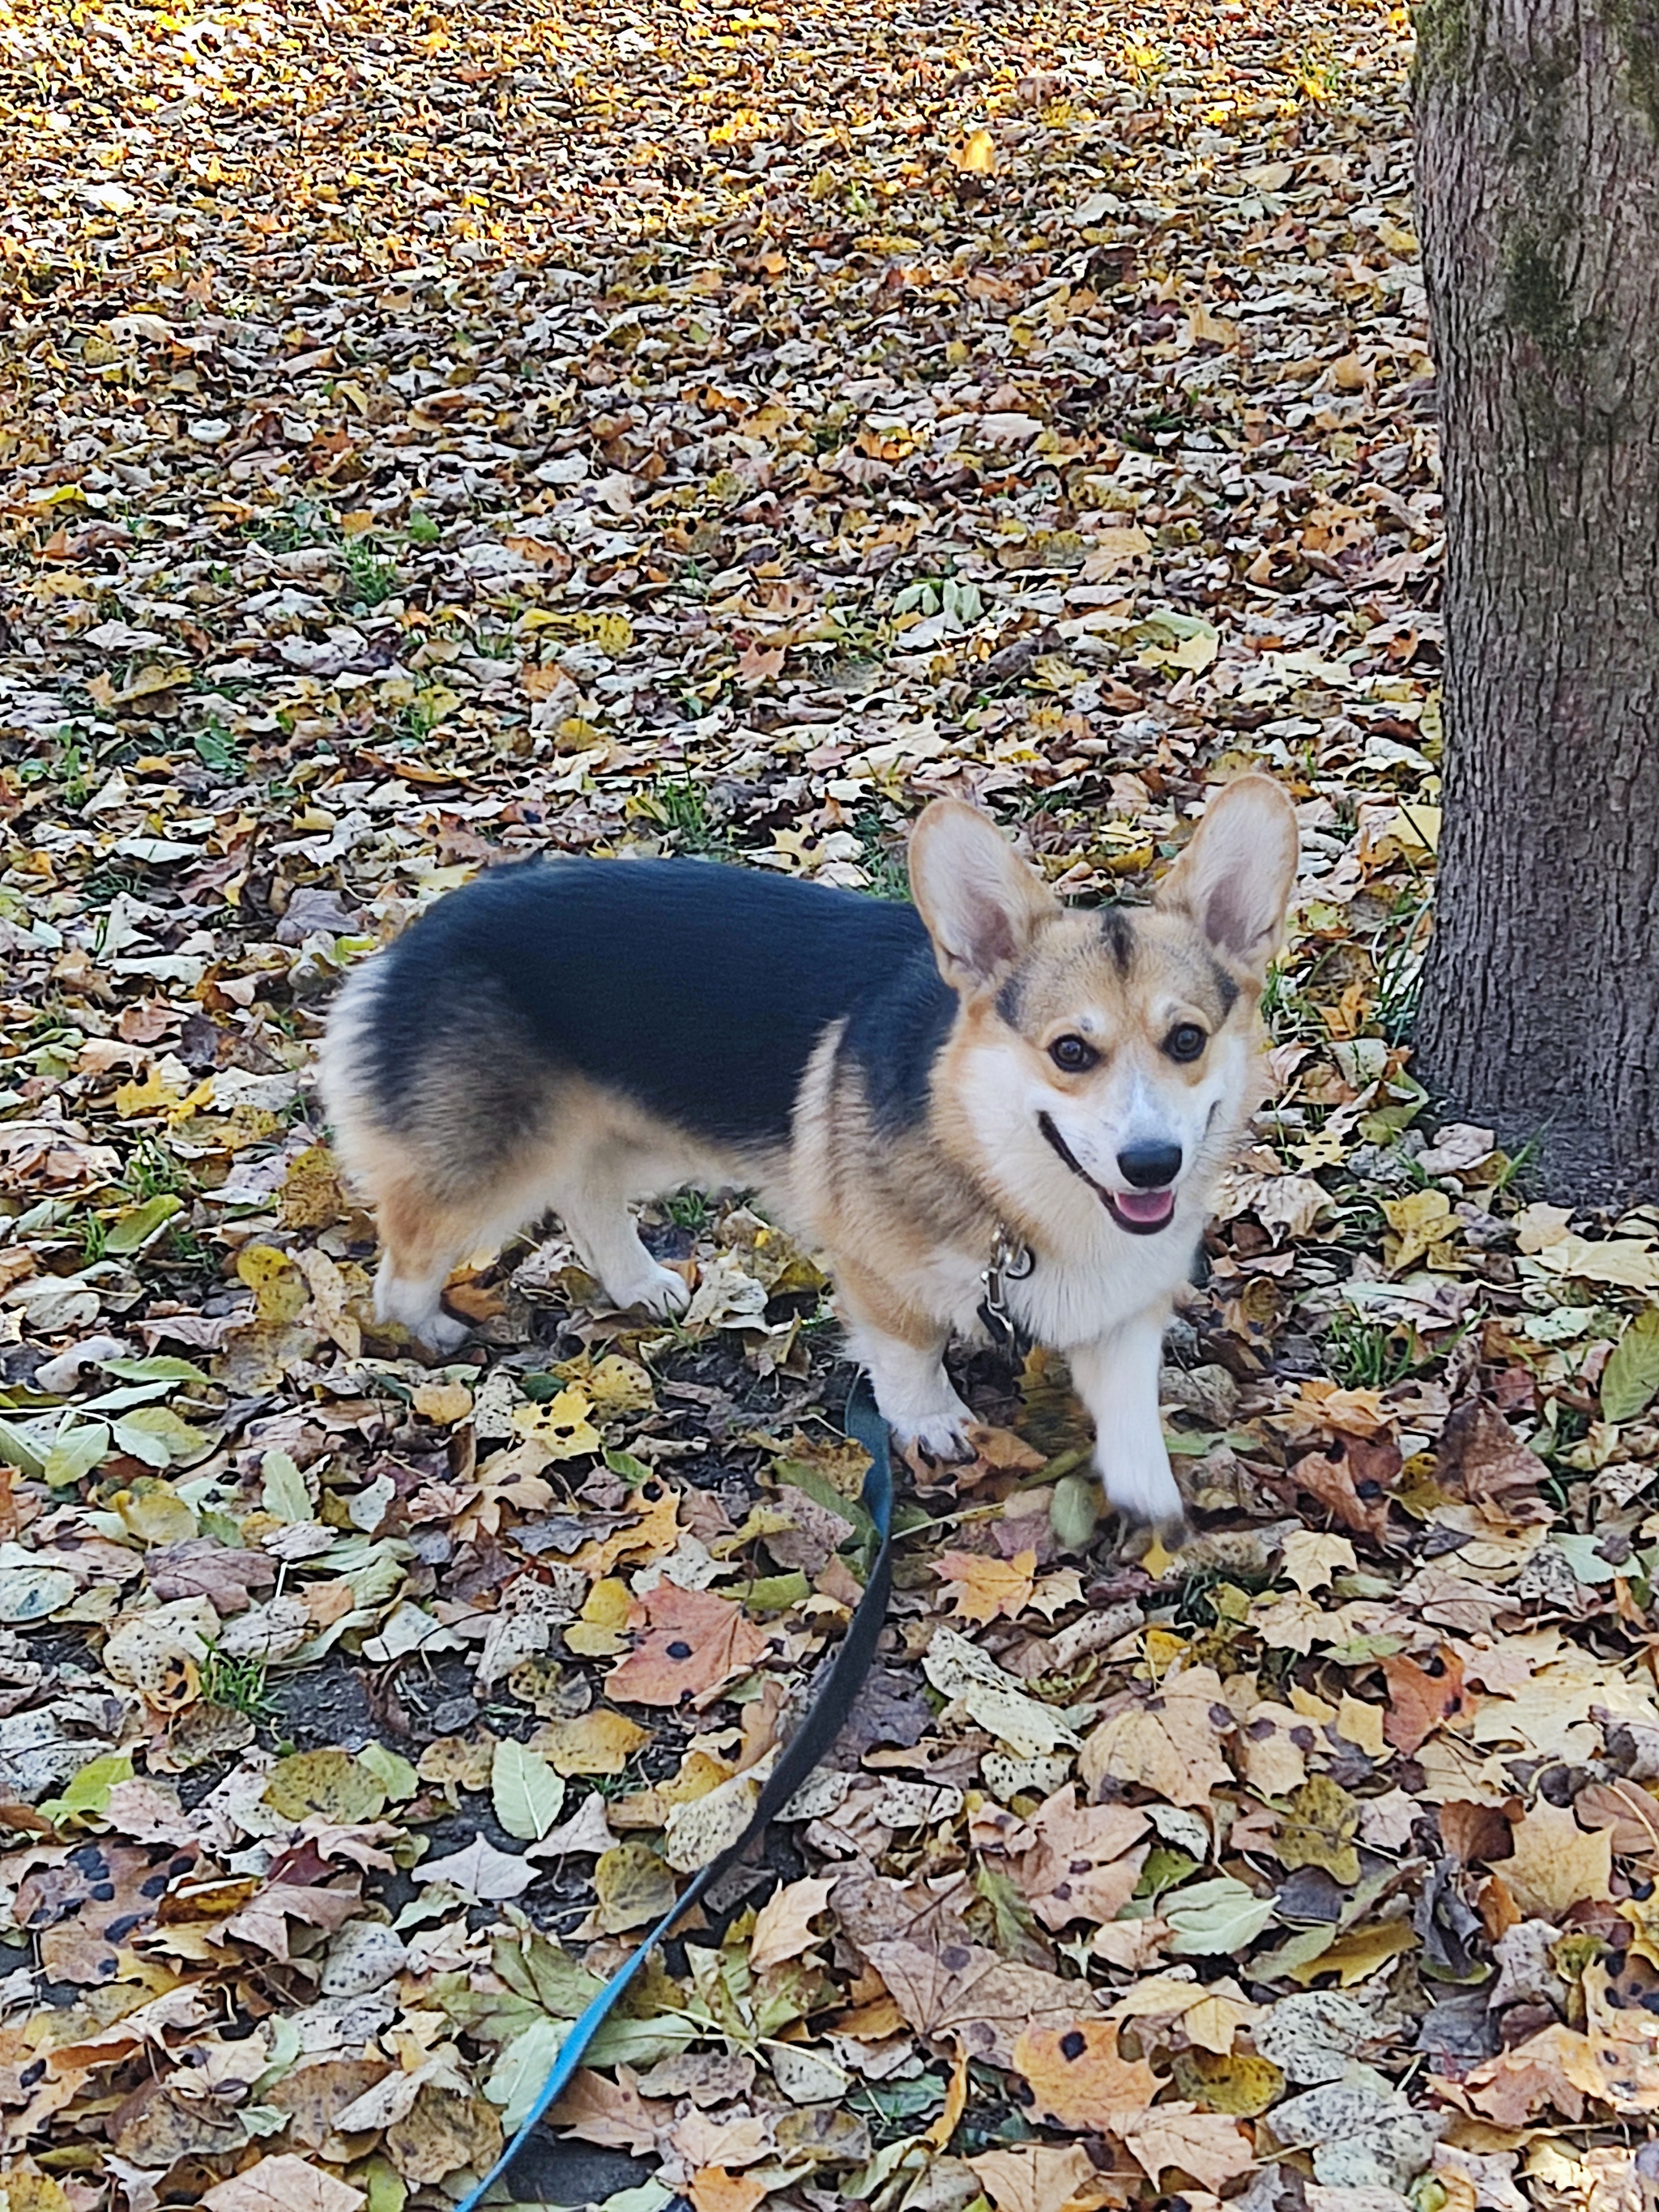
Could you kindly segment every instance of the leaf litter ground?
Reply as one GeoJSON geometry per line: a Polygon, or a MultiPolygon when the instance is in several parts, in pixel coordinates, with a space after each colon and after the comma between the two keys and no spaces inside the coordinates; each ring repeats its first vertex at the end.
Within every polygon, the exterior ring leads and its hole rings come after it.
{"type": "Polygon", "coordinates": [[[1083,2212],[1170,2196],[1189,2212],[1492,2212],[1640,2203],[1659,2075],[1659,1705],[1653,1672],[1659,1217],[1589,1219],[1540,1203],[1485,1131],[1436,1123],[1407,1049],[1437,825],[1439,500],[1403,120],[1404,19],[1370,6],[808,9],[394,10],[110,3],[0,10],[12,191],[4,236],[0,1147],[0,1786],[10,1949],[0,2063],[9,2211],[387,2212],[455,2201],[532,2098],[564,2029],[684,1875],[739,1829],[802,1686],[848,1615],[866,1553],[833,1327],[811,1259],[740,1202],[675,1200],[648,1231],[696,1294],[676,1329],[606,1312],[556,1233],[479,1261],[451,1291],[477,1347],[434,1369],[369,1316],[370,1229],[333,1176],[309,1070],[342,969],[475,870],[541,850],[705,853],[895,895],[908,819],[941,790],[988,805],[1072,896],[1141,897],[1217,781],[1264,763],[1297,801],[1305,857],[1291,945],[1267,1000],[1276,1087],[1170,1340],[1164,1412],[1201,1532],[1183,1555],[1125,1565],[1086,1534],[1085,1438],[1056,1364],[971,1365],[981,1459],[913,1501],[887,1649],[832,1761],[629,2000],[556,2117],[598,2164],[531,2162],[520,2193],[660,2208],[1083,2212]]]}

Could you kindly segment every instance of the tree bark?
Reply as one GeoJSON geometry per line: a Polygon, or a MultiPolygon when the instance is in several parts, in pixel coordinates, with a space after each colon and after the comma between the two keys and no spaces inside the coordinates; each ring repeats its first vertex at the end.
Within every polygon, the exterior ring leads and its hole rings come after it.
{"type": "Polygon", "coordinates": [[[1425,265],[1437,367],[1446,504],[1445,810],[1433,937],[1425,964],[1415,1066],[1431,1090],[1511,1146],[1536,1135],[1551,1194],[1594,1200],[1659,1190],[1659,8],[1655,0],[1425,0],[1418,17],[1418,189],[1425,265]]]}

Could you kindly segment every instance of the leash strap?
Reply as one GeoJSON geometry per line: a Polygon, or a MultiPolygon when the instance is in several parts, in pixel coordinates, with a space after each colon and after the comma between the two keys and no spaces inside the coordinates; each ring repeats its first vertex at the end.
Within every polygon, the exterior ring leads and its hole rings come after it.
{"type": "Polygon", "coordinates": [[[868,1671],[888,1610],[891,1584],[894,1490],[889,1433],[866,1378],[860,1376],[848,1401],[844,1424],[848,1434],[871,1455],[861,1500],[876,1531],[876,1548],[862,1595],[805,1715],[777,1759],[742,1835],[714,1860],[696,1872],[673,1905],[569,2028],[544,2086],[512,2140],[454,2212],[474,2212],[489,2188],[507,2172],[542,2118],[562,2094],[581,2063],[595,2035],[655,1948],[671,1934],[677,1923],[740,1857],[811,1774],[842,1729],[868,1671]]]}

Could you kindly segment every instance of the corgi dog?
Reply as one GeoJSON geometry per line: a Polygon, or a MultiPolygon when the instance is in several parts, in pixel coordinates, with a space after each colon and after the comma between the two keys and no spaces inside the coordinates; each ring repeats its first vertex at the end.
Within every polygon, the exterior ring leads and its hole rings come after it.
{"type": "Polygon", "coordinates": [[[441,1304],[451,1270],[553,1212],[615,1307],[673,1316],[689,1291],[641,1243],[629,1203],[690,1184],[750,1189],[827,1264],[849,1341],[898,1442],[939,1461],[969,1456],[972,1417],[945,1371],[946,1345],[1014,1331],[1063,1353],[1096,1429],[1097,1472],[1108,1502],[1131,1524],[1179,1528],[1184,1513],[1161,1432],[1160,1346],[1175,1293],[1188,1278],[1218,1176],[1263,1095],[1257,1000],[1282,927],[1298,854],[1293,809],[1271,779],[1250,774],[1224,787],[1148,908],[1066,908],[983,812],[950,798],[928,805],[910,839],[911,906],[705,860],[556,859],[495,870],[445,898],[351,975],[331,1014],[323,1054],[324,1097],[346,1175],[374,1208],[383,1248],[374,1309],[438,1354],[454,1351],[466,1330],[441,1304]]]}

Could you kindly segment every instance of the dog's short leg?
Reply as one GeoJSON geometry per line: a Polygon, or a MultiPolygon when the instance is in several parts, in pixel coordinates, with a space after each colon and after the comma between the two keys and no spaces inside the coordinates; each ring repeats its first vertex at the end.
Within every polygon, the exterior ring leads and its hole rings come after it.
{"type": "Polygon", "coordinates": [[[1109,1504],[1133,1524],[1176,1530],[1184,1520],[1184,1503],[1173,1477],[1160,1424],[1158,1385],[1164,1317],[1160,1310],[1137,1316],[1108,1335],[1066,1352],[1073,1382],[1093,1419],[1097,1436],[1097,1463],[1109,1504]]]}
{"type": "Polygon", "coordinates": [[[655,1261],[643,1245],[628,1203],[629,1188],[620,1161],[602,1152],[589,1156],[577,1178],[552,1194],[551,1202],[590,1272],[597,1277],[609,1298],[620,1309],[639,1308],[659,1316],[672,1317],[684,1310],[691,1295],[683,1278],[655,1261]]]}
{"type": "Polygon", "coordinates": [[[485,1225],[472,1215],[434,1201],[411,1176],[378,1193],[377,1215],[384,1253],[375,1279],[374,1304],[378,1319],[399,1324],[428,1349],[441,1355],[455,1352],[469,1334],[468,1325],[441,1310],[443,1287],[452,1269],[485,1240],[485,1225]]]}
{"type": "Polygon", "coordinates": [[[975,1418],[952,1387],[942,1360],[947,1335],[919,1316],[899,1309],[876,1284],[860,1283],[854,1271],[844,1267],[838,1272],[838,1301],[846,1326],[849,1348],[868,1371],[878,1406],[901,1447],[918,1446],[930,1459],[957,1462],[974,1455],[967,1437],[975,1418]]]}

